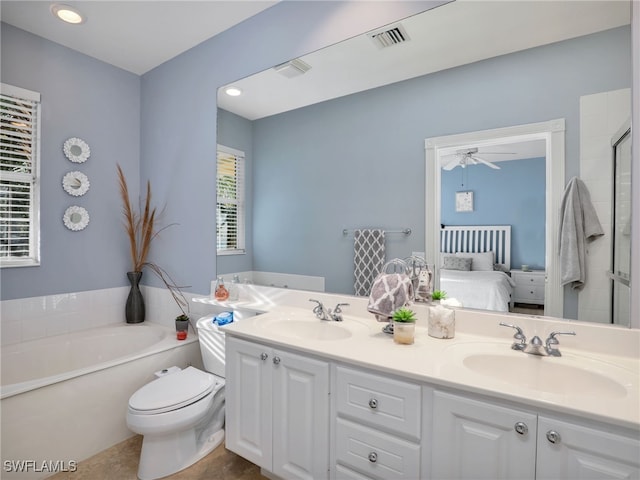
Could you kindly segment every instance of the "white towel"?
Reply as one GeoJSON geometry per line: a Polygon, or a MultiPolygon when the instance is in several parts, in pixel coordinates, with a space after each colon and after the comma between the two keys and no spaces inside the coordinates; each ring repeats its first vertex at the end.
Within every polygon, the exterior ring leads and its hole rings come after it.
{"type": "Polygon", "coordinates": [[[605,234],[603,230],[591,201],[587,187],[579,178],[573,177],[566,186],[562,201],[559,234],[559,250],[562,285],[570,284],[573,289],[582,289],[586,281],[586,244],[605,234]]]}
{"type": "Polygon", "coordinates": [[[355,295],[360,296],[367,296],[370,292],[375,278],[381,272],[385,259],[385,231],[380,229],[356,229],[354,236],[354,255],[355,295]]]}
{"type": "Polygon", "coordinates": [[[372,287],[367,309],[371,313],[373,313],[378,321],[389,321],[394,311],[401,307],[411,304],[414,295],[412,282],[409,276],[403,273],[393,273],[389,274],[383,273],[376,278],[372,287]]]}

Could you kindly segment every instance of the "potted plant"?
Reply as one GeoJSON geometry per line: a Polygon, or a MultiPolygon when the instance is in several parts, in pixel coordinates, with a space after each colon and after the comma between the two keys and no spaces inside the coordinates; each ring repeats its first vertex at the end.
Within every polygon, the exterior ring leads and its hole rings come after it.
{"type": "Polygon", "coordinates": [[[129,199],[129,194],[126,179],[119,163],[117,167],[121,198],[123,203],[124,226],[128,237],[131,257],[131,271],[127,272],[131,287],[126,304],[125,313],[127,323],[142,323],[145,318],[145,305],[139,285],[144,267],[150,268],[162,281],[168,289],[182,312],[176,319],[176,326],[178,330],[178,321],[183,325],[186,318],[186,327],[183,331],[188,327],[189,316],[188,318],[189,305],[181,291],[181,287],[177,286],[168,273],[156,264],[148,261],[147,258],[152,240],[163,230],[169,226],[158,229],[156,223],[156,208],[151,206],[151,185],[148,181],[142,214],[133,209],[129,199]]]}
{"type": "Polygon", "coordinates": [[[441,299],[442,300],[446,298],[447,294],[445,291],[439,290],[434,290],[431,295],[433,303],[439,303],[441,299]]]}
{"type": "Polygon", "coordinates": [[[175,322],[177,339],[182,340],[186,339],[188,331],[189,323],[189,316],[183,313],[176,317],[175,322]]]}
{"type": "Polygon", "coordinates": [[[416,315],[415,312],[406,307],[402,307],[393,312],[392,318],[394,326],[393,334],[394,336],[394,342],[400,344],[414,344],[416,315]]]}

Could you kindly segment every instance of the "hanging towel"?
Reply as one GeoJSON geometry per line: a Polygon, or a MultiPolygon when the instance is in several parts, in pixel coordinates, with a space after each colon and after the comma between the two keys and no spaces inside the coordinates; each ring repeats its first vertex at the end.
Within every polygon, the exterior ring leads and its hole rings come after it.
{"type": "Polygon", "coordinates": [[[360,296],[365,296],[369,295],[374,280],[381,271],[385,261],[385,231],[380,229],[356,229],[354,236],[354,255],[355,295],[360,296]]]}
{"type": "Polygon", "coordinates": [[[403,273],[381,273],[375,280],[372,287],[367,308],[370,313],[373,313],[378,321],[389,321],[394,311],[401,307],[408,305],[412,302],[413,296],[413,285],[410,277],[403,273]]]}
{"type": "Polygon", "coordinates": [[[591,201],[589,192],[584,182],[576,177],[573,177],[566,186],[562,199],[559,235],[559,248],[561,275],[561,281],[562,285],[570,284],[573,289],[582,289],[586,281],[586,244],[603,235],[603,230],[591,201]]]}

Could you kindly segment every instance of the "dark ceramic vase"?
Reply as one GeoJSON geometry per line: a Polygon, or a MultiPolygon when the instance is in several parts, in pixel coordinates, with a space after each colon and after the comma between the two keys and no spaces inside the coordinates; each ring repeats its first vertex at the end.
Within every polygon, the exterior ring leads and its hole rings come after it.
{"type": "Polygon", "coordinates": [[[144,299],[140,290],[139,285],[142,276],[142,272],[127,272],[127,276],[130,282],[131,288],[126,303],[125,312],[126,318],[126,322],[132,324],[144,322],[145,317],[145,310],[144,299]]]}

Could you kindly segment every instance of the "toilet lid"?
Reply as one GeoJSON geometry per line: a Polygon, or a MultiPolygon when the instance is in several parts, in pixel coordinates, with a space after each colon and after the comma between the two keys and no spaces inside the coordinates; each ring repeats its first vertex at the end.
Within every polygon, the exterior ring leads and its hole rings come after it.
{"type": "Polygon", "coordinates": [[[132,395],[129,401],[129,407],[141,413],[159,413],[177,409],[197,401],[210,393],[216,384],[215,377],[211,374],[191,367],[159,378],[142,387],[132,395]]]}

